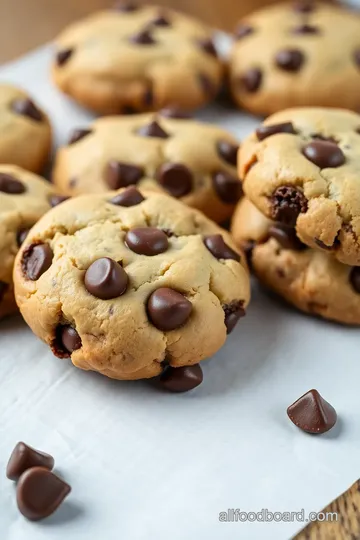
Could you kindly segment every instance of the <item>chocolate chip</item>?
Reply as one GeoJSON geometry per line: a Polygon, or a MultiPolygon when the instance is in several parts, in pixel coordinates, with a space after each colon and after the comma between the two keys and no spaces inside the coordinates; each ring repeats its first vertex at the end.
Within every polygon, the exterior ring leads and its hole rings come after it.
{"type": "Polygon", "coordinates": [[[318,238],[314,238],[315,243],[322,249],[330,251],[333,249],[333,246],[329,246],[324,243],[323,241],[318,238]]]}
{"type": "Polygon", "coordinates": [[[66,48],[68,49],[61,50],[57,52],[56,57],[56,61],[58,66],[63,66],[69,60],[72,55],[74,51],[74,49],[70,48],[66,48]]]}
{"type": "Polygon", "coordinates": [[[342,166],[345,162],[346,158],[339,146],[333,142],[320,140],[317,140],[310,143],[304,147],[302,152],[305,157],[310,161],[322,169],[327,168],[336,168],[342,166]]]}
{"type": "Polygon", "coordinates": [[[201,48],[208,54],[217,58],[218,54],[217,55],[217,51],[213,42],[210,38],[205,38],[201,39],[198,39],[197,43],[198,43],[201,48]]]}
{"type": "Polygon", "coordinates": [[[277,240],[283,249],[288,250],[292,250],[301,251],[307,247],[300,241],[296,235],[295,229],[281,223],[276,223],[270,227],[268,232],[269,236],[277,240]]]}
{"type": "Polygon", "coordinates": [[[29,246],[26,250],[23,255],[23,260],[22,264],[24,273],[27,278],[34,281],[40,278],[50,267],[52,263],[53,255],[52,248],[46,243],[41,244],[33,244],[29,246]]]}
{"type": "Polygon", "coordinates": [[[158,114],[164,117],[174,119],[187,119],[191,118],[191,116],[188,112],[184,111],[179,108],[175,107],[170,107],[160,110],[158,114]]]}
{"type": "Polygon", "coordinates": [[[207,248],[212,254],[215,258],[220,259],[232,259],[240,262],[240,255],[237,253],[225,243],[223,238],[221,234],[214,235],[204,236],[204,243],[207,248]]]}
{"type": "Polygon", "coordinates": [[[28,519],[34,521],[43,519],[54,513],[66,497],[71,492],[71,487],[56,475],[44,467],[34,467],[24,472],[17,485],[16,495],[17,503],[20,512],[28,519]]]}
{"type": "Polygon", "coordinates": [[[57,336],[61,345],[66,351],[70,353],[70,354],[76,350],[80,349],[82,345],[81,339],[77,331],[73,327],[69,325],[60,326],[57,331],[57,336]]]}
{"type": "Polygon", "coordinates": [[[294,10],[300,13],[310,13],[314,11],[316,7],[314,1],[309,0],[311,1],[299,1],[294,3],[294,10]]]}
{"type": "Polygon", "coordinates": [[[109,201],[110,203],[118,206],[129,207],[135,206],[139,204],[145,200],[139,191],[135,187],[131,186],[125,190],[118,194],[109,201]]]}
{"type": "Polygon", "coordinates": [[[222,157],[221,158],[229,164],[236,167],[237,163],[237,156],[239,148],[239,145],[235,144],[232,143],[225,140],[222,140],[218,142],[217,147],[218,154],[222,157]]]}
{"type": "Polygon", "coordinates": [[[201,88],[203,92],[206,96],[211,97],[215,95],[216,94],[216,90],[214,86],[214,84],[211,78],[207,75],[203,73],[199,73],[197,77],[201,88]]]}
{"type": "Polygon", "coordinates": [[[360,294],[360,267],[354,267],[351,271],[349,277],[350,282],[353,288],[356,292],[360,294]]]}
{"type": "Polygon", "coordinates": [[[199,363],[194,365],[175,368],[170,366],[167,366],[162,373],[160,377],[160,383],[167,391],[179,393],[189,391],[199,386],[203,380],[203,373],[199,363]]]}
{"type": "Polygon", "coordinates": [[[277,66],[283,70],[291,72],[295,72],[299,71],[303,64],[305,60],[305,56],[300,50],[296,49],[285,49],[280,51],[276,54],[275,61],[277,66]]]}
{"type": "Polygon", "coordinates": [[[165,14],[158,13],[160,14],[154,18],[151,22],[152,25],[162,27],[168,27],[172,26],[172,23],[168,16],[165,14]]]}
{"type": "Polygon", "coordinates": [[[240,86],[249,93],[253,93],[257,92],[260,88],[262,82],[263,76],[262,71],[257,68],[252,68],[245,71],[239,79],[240,86]]]}
{"type": "Polygon", "coordinates": [[[122,187],[127,187],[138,183],[140,179],[144,176],[144,172],[143,168],[138,166],[127,163],[115,161],[114,160],[109,162],[106,168],[105,173],[105,180],[110,189],[116,190],[122,187]]]}
{"type": "Polygon", "coordinates": [[[160,288],[153,292],[147,301],[147,308],[149,319],[156,328],[162,331],[169,331],[174,330],[182,326],[189,319],[192,309],[192,303],[182,294],[170,288],[160,288]]]}
{"type": "Polygon", "coordinates": [[[310,34],[314,35],[315,34],[320,34],[320,29],[316,26],[311,25],[306,23],[298,26],[293,29],[292,33],[295,34],[299,35],[306,34],[306,35],[310,34]]]}
{"type": "Polygon", "coordinates": [[[337,420],[337,414],[334,408],[321,396],[317,390],[312,389],[302,396],[287,408],[287,413],[291,421],[298,427],[304,431],[314,434],[321,434],[330,430],[335,424],[337,420]]]}
{"type": "Polygon", "coordinates": [[[125,271],[119,263],[109,258],[99,258],[90,265],[85,274],[84,283],[88,292],[94,296],[103,300],[109,300],[120,296],[125,293],[127,288],[129,279],[125,271]]]}
{"type": "Polygon", "coordinates": [[[359,49],[354,52],[354,59],[356,64],[360,67],[360,49],[359,49]]]}
{"type": "Polygon", "coordinates": [[[69,196],[53,194],[48,197],[48,199],[51,206],[51,207],[55,207],[67,200],[71,198],[69,196]]]}
{"type": "Polygon", "coordinates": [[[4,193],[11,194],[21,194],[25,192],[26,188],[24,184],[11,175],[6,173],[0,173],[0,191],[4,193]]]}
{"type": "Polygon", "coordinates": [[[283,123],[270,125],[262,125],[256,130],[256,134],[259,141],[261,141],[273,135],[282,133],[293,134],[297,133],[292,123],[290,122],[283,123]]]}
{"type": "Polygon", "coordinates": [[[224,305],[223,308],[225,316],[224,322],[227,330],[227,334],[231,333],[237,324],[240,319],[245,316],[245,310],[243,306],[244,302],[236,300],[228,304],[224,305]]]}
{"type": "Polygon", "coordinates": [[[254,33],[254,28],[249,25],[245,23],[242,23],[236,28],[235,33],[235,38],[239,40],[239,39],[243,39],[243,38],[248,36],[254,33]]]}
{"type": "Polygon", "coordinates": [[[184,165],[176,163],[164,163],[158,170],[156,176],[159,183],[163,188],[173,196],[177,198],[183,197],[191,191],[193,186],[193,173],[184,165]]]}
{"type": "Polygon", "coordinates": [[[137,131],[138,135],[140,135],[146,137],[163,138],[165,139],[169,137],[169,135],[156,121],[152,121],[150,124],[143,126],[137,131]]]}
{"type": "Polygon", "coordinates": [[[243,242],[242,243],[241,248],[245,255],[247,263],[249,267],[249,269],[252,269],[252,259],[253,251],[256,245],[256,242],[252,240],[247,240],[243,242]]]}
{"type": "Polygon", "coordinates": [[[74,144],[92,133],[92,130],[90,129],[75,129],[71,135],[68,144],[70,145],[74,144]]]}
{"type": "Polygon", "coordinates": [[[141,255],[152,256],[165,252],[168,248],[169,243],[167,235],[160,229],[152,227],[146,227],[142,228],[135,228],[128,231],[125,238],[126,245],[134,252],[141,255]]]}
{"type": "Polygon", "coordinates": [[[226,204],[235,204],[239,200],[242,195],[242,186],[240,180],[236,177],[230,174],[225,171],[219,171],[214,173],[212,178],[213,182],[213,186],[219,198],[226,204]]]}
{"type": "Polygon", "coordinates": [[[51,455],[39,451],[29,446],[22,442],[18,442],[14,449],[7,464],[6,475],[8,479],[16,481],[27,469],[38,466],[43,467],[49,470],[52,470],[54,466],[54,459],[51,455]]]}
{"type": "Polygon", "coordinates": [[[281,186],[276,189],[271,198],[272,210],[272,218],[276,221],[283,223],[291,227],[295,226],[298,215],[303,212],[306,212],[307,208],[307,200],[301,191],[294,186],[281,186]]]}
{"type": "Polygon", "coordinates": [[[152,45],[156,43],[156,42],[152,35],[150,28],[147,28],[134,35],[130,37],[130,41],[135,44],[140,45],[152,45]]]}
{"type": "Polygon", "coordinates": [[[0,300],[1,302],[5,294],[8,289],[9,285],[5,282],[4,281],[0,281],[0,300]]]}
{"type": "Polygon", "coordinates": [[[19,247],[21,246],[27,237],[30,230],[29,228],[25,228],[27,229],[22,229],[18,231],[17,236],[17,243],[19,247]]]}
{"type": "Polygon", "coordinates": [[[31,99],[27,98],[20,98],[13,101],[11,105],[12,110],[18,114],[28,117],[37,122],[42,122],[43,118],[43,114],[34,103],[31,99]]]}
{"type": "Polygon", "coordinates": [[[120,2],[116,2],[114,6],[114,9],[122,12],[133,12],[138,10],[139,9],[136,3],[129,1],[130,2],[122,1],[118,1],[120,2]]]}

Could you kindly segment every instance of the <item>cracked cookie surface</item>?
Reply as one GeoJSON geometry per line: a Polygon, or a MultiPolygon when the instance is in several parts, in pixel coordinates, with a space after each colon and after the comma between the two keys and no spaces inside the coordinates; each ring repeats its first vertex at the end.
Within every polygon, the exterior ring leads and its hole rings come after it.
{"type": "Polygon", "coordinates": [[[249,262],[260,281],[302,311],[347,324],[360,325],[360,269],[342,264],[337,261],[328,253],[308,248],[297,239],[294,229],[268,219],[245,197],[239,204],[234,214],[232,225],[232,233],[235,243],[248,253],[249,262]]]}
{"type": "Polygon", "coordinates": [[[230,76],[232,93],[237,104],[256,114],[268,115],[289,107],[306,106],[344,107],[354,110],[360,110],[360,98],[357,90],[360,80],[360,17],[355,11],[348,11],[338,6],[332,6],[315,2],[305,1],[275,5],[256,12],[240,21],[235,34],[235,40],[230,59],[230,76]]]}
{"type": "Polygon", "coordinates": [[[269,117],[260,128],[243,143],[239,155],[239,172],[246,195],[267,217],[296,227],[297,234],[306,245],[332,253],[341,263],[360,266],[360,115],[343,109],[300,108],[287,110],[269,117]]]}
{"type": "Polygon", "coordinates": [[[236,170],[238,143],[231,134],[217,126],[204,123],[185,117],[176,109],[167,109],[158,113],[145,114],[123,117],[114,116],[99,119],[85,129],[76,130],[71,137],[68,145],[58,150],[53,173],[53,181],[61,191],[70,194],[95,193],[137,184],[140,187],[162,190],[179,199],[189,206],[199,209],[212,219],[220,223],[229,218],[243,191],[236,170]]]}
{"type": "Polygon", "coordinates": [[[105,114],[153,110],[169,105],[178,105],[185,109],[195,109],[210,101],[216,96],[221,84],[223,69],[212,41],[212,32],[206,25],[190,17],[171,10],[153,6],[137,6],[123,1],[117,8],[94,14],[64,30],[57,40],[57,51],[53,66],[53,78],[62,91],[71,96],[86,107],[105,114]]]}
{"type": "Polygon", "coordinates": [[[116,379],[138,379],[158,376],[165,366],[177,367],[193,365],[214,354],[224,344],[227,335],[245,313],[250,293],[249,277],[244,258],[236,251],[229,235],[200,213],[164,194],[131,187],[116,192],[78,197],[49,212],[31,231],[17,258],[14,274],[17,301],[23,316],[34,332],[51,347],[57,356],[70,357],[74,365],[83,369],[96,371],[116,379]]]}

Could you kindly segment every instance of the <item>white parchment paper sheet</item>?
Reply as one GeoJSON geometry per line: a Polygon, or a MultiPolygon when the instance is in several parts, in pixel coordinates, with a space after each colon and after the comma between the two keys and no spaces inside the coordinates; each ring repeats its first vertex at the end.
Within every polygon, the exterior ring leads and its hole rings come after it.
{"type": "MultiPolygon", "coordinates": [[[[359,444],[360,440],[360,332],[304,316],[275,301],[255,287],[252,303],[247,316],[236,329],[221,352],[203,365],[205,381],[195,392],[180,396],[161,393],[145,383],[116,382],[75,369],[69,361],[54,358],[48,348],[35,338],[18,316],[0,324],[0,540],[79,540],[216,540],[253,539],[286,540],[306,523],[219,523],[219,513],[232,507],[246,511],[317,511],[328,503],[360,476],[359,444]],[[7,459],[15,443],[20,439],[55,455],[56,469],[74,487],[71,495],[57,513],[42,523],[29,523],[17,512],[14,487],[4,476],[7,459]],[[296,429],[286,417],[286,407],[303,393],[315,386],[337,409],[340,420],[332,432],[321,437],[309,436],[296,429]]],[[[85,125],[92,118],[52,88],[48,75],[51,47],[45,47],[19,61],[0,69],[0,80],[18,83],[30,91],[52,117],[57,143],[65,141],[71,128],[85,125]]],[[[242,139],[259,121],[245,115],[210,107],[201,117],[228,128],[242,139]]]]}

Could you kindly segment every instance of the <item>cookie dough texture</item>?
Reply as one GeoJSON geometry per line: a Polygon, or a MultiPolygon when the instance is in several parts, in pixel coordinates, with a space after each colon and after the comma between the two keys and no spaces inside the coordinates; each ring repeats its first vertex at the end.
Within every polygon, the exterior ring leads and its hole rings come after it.
{"type": "Polygon", "coordinates": [[[360,115],[346,110],[314,108],[300,108],[281,112],[268,118],[263,125],[242,144],[239,157],[239,174],[242,179],[245,193],[264,215],[277,221],[286,221],[291,225],[295,225],[298,236],[306,245],[332,253],[341,263],[360,266],[360,115]]]}
{"type": "MultiPolygon", "coordinates": [[[[205,245],[203,236],[220,234],[229,247],[234,246],[229,235],[200,213],[165,195],[144,190],[134,196],[132,187],[121,191],[98,195],[82,196],[66,202],[51,211],[33,228],[17,258],[15,270],[16,298],[22,314],[36,335],[48,344],[58,356],[70,356],[58,339],[64,326],[71,329],[72,335],[67,331],[67,342],[74,349],[70,358],[74,365],[85,370],[94,370],[114,379],[133,379],[148,378],[158,375],[166,364],[177,367],[195,364],[212,355],[225,343],[227,332],[225,317],[232,311],[244,311],[249,301],[249,278],[245,260],[217,259],[205,245]],[[155,315],[157,307],[152,294],[162,288],[170,288],[184,298],[179,315],[187,320],[173,330],[159,330],[155,315]],[[24,271],[27,254],[33,244],[45,244],[51,249],[52,261],[36,280],[30,280],[24,271]],[[97,287],[94,263],[100,258],[111,258],[115,272],[107,282],[121,288],[121,294],[111,299],[102,299],[105,288],[97,287]],[[157,237],[166,231],[169,246],[156,242],[156,254],[149,234],[146,241],[137,243],[134,228],[155,228],[157,237]],[[118,206],[124,197],[131,206],[118,206]],[[128,284],[124,278],[124,271],[128,278],[128,284]]],[[[174,312],[162,321],[164,325],[173,323],[174,312]]]]}
{"type": "Polygon", "coordinates": [[[220,223],[230,217],[242,192],[241,184],[237,177],[236,162],[238,143],[234,137],[220,127],[185,118],[170,118],[166,115],[177,115],[177,110],[166,110],[164,113],[106,117],[97,120],[85,130],[77,130],[71,138],[70,143],[58,151],[53,172],[53,180],[59,190],[70,195],[101,192],[134,184],[140,187],[162,190],[180,199],[187,205],[201,210],[210,218],[220,223]]]}
{"type": "Polygon", "coordinates": [[[343,323],[354,325],[360,325],[360,273],[357,269],[340,263],[327,253],[305,247],[294,249],[285,246],[286,236],[279,236],[279,229],[270,229],[277,225],[262,215],[248,199],[244,198],[239,204],[234,215],[232,225],[232,235],[237,245],[248,250],[254,272],[261,282],[298,308],[305,312],[343,323]]]}
{"type": "Polygon", "coordinates": [[[17,308],[14,297],[12,272],[16,254],[23,239],[26,235],[26,231],[34,225],[50,208],[48,197],[52,194],[53,188],[43,179],[33,174],[15,166],[5,165],[0,165],[0,318],[17,311],[17,308]]]}
{"type": "Polygon", "coordinates": [[[30,171],[38,173],[42,171],[50,156],[52,139],[51,128],[48,117],[38,107],[25,92],[15,87],[5,84],[0,84],[0,163],[5,164],[13,164],[30,171]]]}
{"type": "Polygon", "coordinates": [[[240,21],[236,33],[237,37],[230,56],[230,77],[232,93],[237,104],[256,114],[267,115],[289,107],[310,106],[343,107],[354,110],[360,110],[360,97],[357,90],[360,82],[360,15],[353,11],[347,11],[343,8],[314,2],[291,2],[273,6],[256,12],[240,21]]]}
{"type": "Polygon", "coordinates": [[[97,13],[68,27],[59,37],[56,44],[57,52],[53,67],[53,78],[60,89],[83,105],[97,112],[107,114],[131,111],[155,110],[170,104],[187,109],[194,109],[212,100],[216,95],[221,85],[223,69],[212,43],[212,32],[207,26],[188,16],[166,9],[140,5],[133,9],[115,9],[97,13]]]}

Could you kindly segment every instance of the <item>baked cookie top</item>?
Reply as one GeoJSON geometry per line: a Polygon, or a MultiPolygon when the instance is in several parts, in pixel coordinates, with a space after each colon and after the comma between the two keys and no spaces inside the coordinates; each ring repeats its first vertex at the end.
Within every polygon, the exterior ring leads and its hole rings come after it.
{"type": "Polygon", "coordinates": [[[51,128],[48,117],[32,100],[27,93],[20,89],[7,84],[0,84],[0,163],[8,164],[11,163],[33,172],[40,172],[49,158],[51,147],[51,128]]]}
{"type": "Polygon", "coordinates": [[[97,13],[68,27],[57,39],[57,51],[53,67],[53,74],[55,81],[61,89],[87,107],[102,113],[117,113],[129,110],[142,111],[159,109],[170,104],[192,109],[200,106],[213,99],[219,90],[222,77],[222,67],[212,41],[212,32],[206,25],[190,17],[171,10],[153,6],[137,6],[131,2],[121,2],[114,9],[97,13]]]}
{"type": "Polygon", "coordinates": [[[163,112],[121,117],[117,116],[98,119],[86,129],[76,130],[71,137],[68,145],[60,149],[57,154],[53,174],[53,181],[62,192],[70,194],[95,193],[137,184],[141,187],[161,190],[202,211],[217,222],[222,222],[230,216],[242,192],[241,184],[238,178],[236,166],[238,143],[234,137],[220,127],[186,118],[177,109],[167,109],[163,112]]]}
{"type": "Polygon", "coordinates": [[[269,218],[294,226],[300,239],[309,246],[330,252],[342,263],[360,266],[360,115],[346,110],[314,108],[299,108],[284,111],[268,118],[261,127],[242,144],[239,156],[239,173],[243,181],[244,191],[251,201],[269,218]]]}
{"type": "Polygon", "coordinates": [[[303,106],[320,106],[345,107],[354,110],[360,110],[360,97],[357,89],[360,83],[360,15],[340,7],[314,2],[301,1],[294,3],[285,3],[263,9],[245,18],[239,23],[230,59],[231,85],[233,96],[238,104],[257,114],[268,115],[288,107],[303,106]]]}
{"type": "Polygon", "coordinates": [[[71,356],[72,362],[83,369],[98,371],[110,377],[121,379],[147,378],[158,375],[166,364],[175,367],[195,364],[215,353],[225,342],[226,336],[244,314],[250,295],[249,278],[245,262],[236,250],[229,235],[200,213],[161,193],[137,189],[132,186],[117,192],[77,197],[50,211],[31,231],[18,256],[14,274],[17,302],[25,319],[36,334],[52,347],[55,354],[61,357],[71,356]]]}
{"type": "Polygon", "coordinates": [[[294,229],[268,219],[245,197],[239,204],[234,215],[232,225],[232,235],[237,245],[246,250],[253,269],[260,281],[278,293],[287,300],[303,311],[348,324],[360,325],[360,268],[341,264],[329,254],[325,252],[308,248],[297,239],[294,229]]]}

